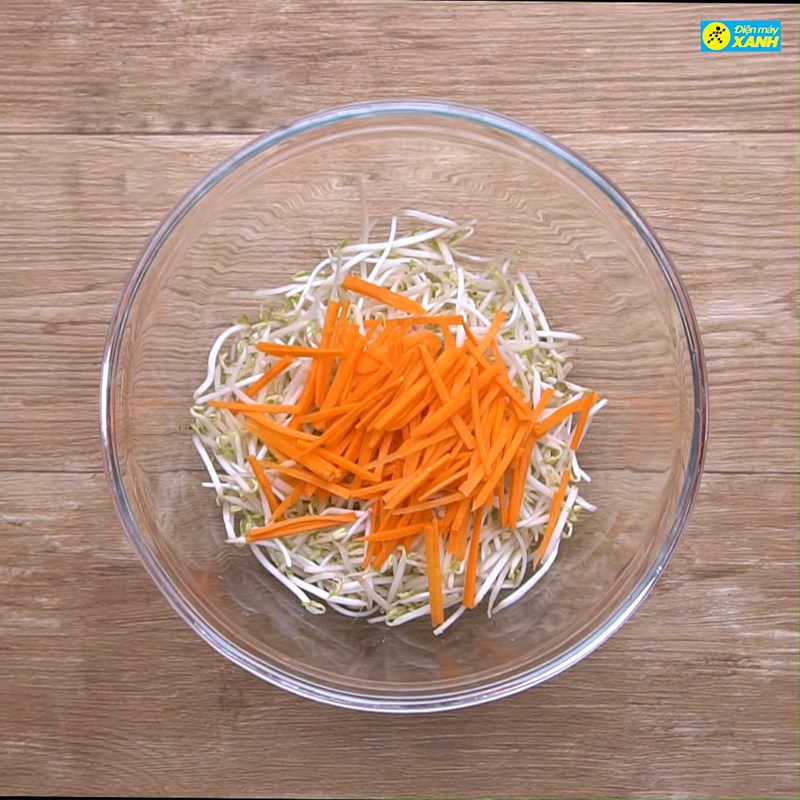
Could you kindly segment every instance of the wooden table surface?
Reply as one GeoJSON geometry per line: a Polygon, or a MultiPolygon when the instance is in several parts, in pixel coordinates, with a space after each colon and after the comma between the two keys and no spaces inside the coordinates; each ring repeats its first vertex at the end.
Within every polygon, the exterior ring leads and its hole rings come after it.
{"type": "Polygon", "coordinates": [[[610,5],[401,2],[110,0],[4,0],[0,6],[0,456],[0,792],[42,793],[404,797],[791,797],[798,791],[797,423],[798,17],[793,6],[610,5]],[[305,701],[263,684],[214,653],[171,612],[125,541],[104,484],[96,422],[100,357],[111,308],[134,257],[165,211],[211,166],[256,135],[305,113],[348,101],[384,97],[442,97],[489,107],[541,128],[576,149],[627,192],[661,236],[688,287],[701,327],[710,375],[711,431],[706,473],[690,524],[660,584],[629,623],[586,661],[539,688],[497,703],[442,715],[397,718],[342,711],[305,701]],[[718,17],[782,19],[783,51],[776,54],[700,53],[699,20],[718,17]]]}

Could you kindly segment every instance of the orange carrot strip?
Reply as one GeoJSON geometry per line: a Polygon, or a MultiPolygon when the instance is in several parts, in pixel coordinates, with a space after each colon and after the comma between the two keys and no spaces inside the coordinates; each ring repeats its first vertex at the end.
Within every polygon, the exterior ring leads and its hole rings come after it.
{"type": "Polygon", "coordinates": [[[336,471],[331,464],[312,449],[301,449],[299,444],[290,438],[266,428],[253,420],[248,419],[244,422],[244,427],[266,445],[278,456],[283,460],[291,459],[297,461],[320,475],[327,480],[333,480],[336,475],[336,471]]]}
{"type": "Polygon", "coordinates": [[[295,504],[302,494],[302,487],[294,487],[273,512],[271,518],[271,522],[276,522],[281,519],[290,508],[295,504]]]}
{"type": "Polygon", "coordinates": [[[414,349],[412,348],[428,349],[432,355],[438,353],[441,346],[441,340],[431,331],[426,330],[420,332],[410,333],[405,336],[403,342],[403,346],[404,350],[414,349]]]}
{"type": "MultiPolygon", "coordinates": [[[[449,419],[466,404],[470,402],[471,392],[470,387],[465,387],[450,400],[424,419],[422,423],[415,430],[416,435],[422,435],[431,432],[444,422],[449,419]]],[[[500,369],[499,365],[494,365],[480,374],[477,379],[477,388],[481,389],[497,376],[500,369]]]]}
{"type": "Polygon", "coordinates": [[[466,387],[470,379],[471,371],[471,366],[473,361],[469,356],[457,362],[450,374],[451,385],[450,390],[450,395],[456,395],[466,387]]]}
{"type": "Polygon", "coordinates": [[[358,516],[353,512],[344,512],[339,514],[325,515],[307,515],[285,520],[279,523],[275,523],[251,529],[250,533],[255,535],[272,534],[279,532],[289,533],[294,532],[303,532],[309,529],[329,527],[340,524],[353,523],[358,516]]]}
{"type": "Polygon", "coordinates": [[[458,492],[457,492],[423,502],[401,508],[397,508],[391,511],[391,515],[398,515],[408,513],[413,513],[446,506],[452,503],[464,500],[464,496],[458,492]]]}
{"type": "Polygon", "coordinates": [[[402,474],[404,478],[409,478],[413,476],[420,464],[420,460],[422,457],[422,451],[416,451],[406,456],[402,463],[402,474]]]}
{"type": "Polygon", "coordinates": [[[240,412],[249,417],[262,428],[288,440],[295,439],[308,443],[318,443],[319,437],[306,433],[303,431],[291,429],[284,425],[280,425],[269,418],[258,412],[253,412],[245,409],[240,412]]]}
{"type": "Polygon", "coordinates": [[[447,546],[447,550],[452,554],[456,554],[460,544],[460,536],[462,529],[466,530],[470,504],[470,500],[467,498],[460,503],[452,521],[452,531],[447,546]]]}
{"type": "Polygon", "coordinates": [[[492,433],[489,439],[492,443],[490,455],[490,461],[494,456],[499,455],[499,451],[502,447],[503,440],[501,436],[502,429],[510,422],[507,417],[509,405],[505,398],[499,398],[495,404],[492,415],[492,433]]]}
{"type": "Polygon", "coordinates": [[[440,563],[439,536],[438,525],[435,521],[433,526],[425,531],[425,546],[431,611],[430,612],[432,625],[435,627],[443,624],[444,616],[441,567],[440,563]]]}
{"type": "Polygon", "coordinates": [[[512,529],[516,529],[520,515],[524,492],[530,466],[533,448],[536,442],[536,436],[531,432],[520,451],[511,484],[508,513],[509,523],[512,529]]]}
{"type": "Polygon", "coordinates": [[[368,378],[359,382],[355,387],[352,387],[347,397],[347,401],[356,401],[363,400],[373,389],[381,384],[392,372],[392,368],[389,364],[384,364],[368,378]]]}
{"type": "Polygon", "coordinates": [[[536,422],[535,426],[536,434],[540,437],[546,432],[557,425],[570,415],[585,408],[586,400],[589,395],[568,402],[556,409],[541,421],[536,422]]]}
{"type": "Polygon", "coordinates": [[[359,499],[363,499],[378,496],[382,496],[387,490],[396,486],[401,482],[402,478],[393,478],[395,479],[386,480],[381,483],[350,492],[350,497],[359,499]]]}
{"type": "MultiPolygon", "coordinates": [[[[452,451],[458,439],[453,428],[448,426],[430,437],[417,441],[411,438],[404,442],[400,449],[384,457],[382,461],[383,465],[402,459],[416,452],[425,450],[434,445],[441,443],[447,446],[447,451],[452,451]]],[[[369,469],[373,469],[378,472],[380,457],[376,460],[365,465],[369,469]]]]}
{"type": "Polygon", "coordinates": [[[324,447],[319,449],[319,455],[331,462],[349,471],[360,478],[372,484],[379,482],[379,478],[374,474],[347,457],[338,455],[338,454],[324,447]]]}
{"type": "Polygon", "coordinates": [[[569,481],[571,477],[571,471],[568,466],[564,472],[558,489],[554,495],[552,502],[548,521],[543,538],[535,552],[534,557],[535,564],[538,565],[546,551],[555,529],[556,524],[561,513],[569,481]]]}
{"type": "Polygon", "coordinates": [[[393,308],[412,314],[425,315],[426,311],[422,305],[404,296],[353,275],[347,275],[342,283],[343,288],[370,298],[393,308]]]}
{"type": "Polygon", "coordinates": [[[411,494],[418,487],[431,477],[436,471],[440,467],[453,458],[448,453],[438,460],[418,471],[409,478],[405,478],[396,486],[391,489],[384,497],[384,503],[387,508],[393,508],[397,506],[399,502],[411,494]]]}
{"type": "Polygon", "coordinates": [[[456,547],[454,557],[459,561],[464,561],[467,553],[468,535],[470,516],[471,515],[467,514],[457,531],[456,538],[456,547]]]}
{"type": "Polygon", "coordinates": [[[488,474],[491,468],[488,455],[488,447],[486,441],[486,435],[482,421],[477,383],[477,367],[473,363],[470,384],[471,393],[470,391],[471,408],[473,418],[472,422],[477,450],[483,464],[485,472],[488,474]]]}
{"type": "Polygon", "coordinates": [[[395,541],[387,541],[382,543],[375,543],[376,547],[381,548],[377,554],[373,559],[373,567],[377,570],[381,569],[399,543],[395,541]]]}
{"type": "Polygon", "coordinates": [[[328,348],[297,345],[292,345],[264,342],[260,342],[256,344],[256,349],[270,355],[301,357],[314,357],[341,356],[344,352],[343,347],[326,347],[328,348]]]}
{"type": "Polygon", "coordinates": [[[454,461],[457,460],[455,456],[464,455],[464,443],[457,439],[453,442],[447,440],[431,445],[424,451],[423,456],[422,463],[426,464],[436,460],[447,453],[454,457],[454,461]]]}
{"type": "Polygon", "coordinates": [[[300,406],[294,405],[270,404],[260,404],[234,401],[208,400],[209,406],[228,409],[234,411],[245,411],[253,413],[269,413],[273,414],[290,413],[295,413],[300,406]]]}
{"type": "Polygon", "coordinates": [[[353,410],[361,404],[357,402],[350,402],[345,404],[340,405],[324,410],[304,414],[297,419],[301,424],[323,422],[335,417],[340,416],[353,410]]]}
{"type": "Polygon", "coordinates": [[[316,378],[315,378],[320,362],[316,359],[312,361],[311,366],[306,377],[306,382],[302,392],[297,402],[298,409],[295,416],[288,423],[287,427],[291,429],[298,429],[300,426],[299,417],[306,413],[312,404],[314,397],[316,378]]]}
{"type": "Polygon", "coordinates": [[[459,469],[448,476],[442,479],[431,487],[420,494],[419,498],[422,502],[427,499],[437,492],[445,488],[451,484],[467,475],[469,471],[469,467],[465,467],[459,469]]]}
{"type": "Polygon", "coordinates": [[[460,508],[460,504],[456,503],[449,505],[444,515],[439,521],[439,531],[443,537],[448,543],[453,534],[453,521],[460,508]]]}
{"type": "MultiPolygon", "coordinates": [[[[501,386],[520,412],[523,419],[531,419],[531,409],[522,391],[516,385],[512,384],[505,369],[505,365],[496,342],[493,340],[489,346],[495,358],[495,363],[503,365],[503,369],[496,379],[496,382],[501,386]]],[[[477,353],[477,348],[471,347],[470,349],[476,356],[481,363],[487,366],[489,363],[482,354],[477,353]]]]}
{"type": "Polygon", "coordinates": [[[257,380],[247,388],[245,394],[250,397],[254,397],[260,390],[266,386],[276,377],[293,363],[294,359],[290,357],[286,356],[278,361],[257,380]]]}
{"type": "Polygon", "coordinates": [[[481,507],[474,513],[474,519],[472,536],[469,549],[465,579],[465,585],[463,599],[463,605],[469,608],[474,608],[475,604],[476,584],[476,579],[481,536],[485,507],[481,507]]]}
{"type": "Polygon", "coordinates": [[[453,334],[450,330],[448,326],[443,326],[441,330],[444,343],[446,349],[456,348],[456,342],[455,338],[453,334]]]}
{"type": "Polygon", "coordinates": [[[291,534],[323,529],[353,522],[357,519],[357,515],[353,513],[344,513],[342,514],[320,515],[309,515],[250,529],[246,538],[248,542],[256,541],[291,534]]]}
{"type": "Polygon", "coordinates": [[[337,420],[331,425],[321,434],[316,437],[314,442],[307,448],[302,453],[308,453],[312,451],[317,447],[334,441],[341,435],[348,432],[352,429],[353,425],[360,417],[371,401],[369,397],[367,399],[358,403],[356,408],[346,414],[337,420]]]}
{"type": "Polygon", "coordinates": [[[397,391],[401,389],[403,382],[403,376],[401,375],[385,385],[380,391],[367,398],[365,402],[367,406],[372,405],[370,409],[361,415],[355,426],[357,428],[364,428],[371,427],[373,420],[380,414],[387,404],[391,403],[397,391]]]}
{"type": "Polygon", "coordinates": [[[589,412],[599,396],[592,390],[585,398],[581,415],[574,431],[570,446],[572,450],[577,450],[580,444],[589,416],[589,412]]]}
{"type": "Polygon", "coordinates": [[[485,336],[478,346],[478,350],[481,354],[485,353],[488,348],[494,341],[501,327],[507,316],[506,312],[501,309],[496,312],[489,328],[485,336]]]}
{"type": "Polygon", "coordinates": [[[389,407],[384,410],[375,420],[372,424],[373,428],[380,430],[384,429],[397,417],[407,411],[408,407],[417,401],[422,394],[426,392],[429,384],[421,378],[409,385],[405,380],[407,388],[405,388],[389,407]]]}
{"type": "MultiPolygon", "coordinates": [[[[324,398],[324,394],[329,382],[333,363],[333,359],[325,357],[318,362],[319,366],[315,373],[313,405],[320,406],[324,398]]],[[[334,329],[341,305],[338,301],[332,300],[327,305],[321,336],[321,346],[326,348],[331,345],[334,329]]]]}
{"type": "Polygon", "coordinates": [[[369,536],[361,537],[355,541],[382,542],[394,540],[413,534],[424,532],[426,525],[418,525],[405,525],[400,527],[388,528],[372,533],[369,536]]]}
{"type": "Polygon", "coordinates": [[[536,405],[533,410],[534,417],[537,418],[543,413],[554,394],[554,389],[547,387],[542,392],[539,401],[536,405]]]}
{"type": "Polygon", "coordinates": [[[255,456],[249,454],[247,459],[259,485],[271,512],[275,511],[279,504],[278,500],[273,491],[265,473],[255,456]]]}
{"type": "Polygon", "coordinates": [[[381,441],[377,460],[367,465],[367,468],[373,468],[375,473],[376,474],[382,476],[386,464],[388,459],[388,455],[392,445],[392,442],[395,437],[393,433],[386,434],[383,434],[383,438],[381,441]]]}
{"type": "Polygon", "coordinates": [[[530,429],[530,423],[520,425],[510,442],[499,462],[494,467],[491,473],[486,479],[484,485],[478,493],[473,503],[473,510],[480,506],[485,504],[493,492],[498,481],[505,472],[512,459],[516,454],[520,445],[530,429]]]}
{"type": "Polygon", "coordinates": [[[436,400],[437,396],[434,388],[427,382],[425,392],[417,402],[402,413],[400,417],[395,417],[386,427],[390,430],[397,430],[413,422],[415,427],[421,421],[423,413],[428,410],[432,402],[436,400]]]}
{"type": "Polygon", "coordinates": [[[506,491],[506,475],[502,475],[499,480],[496,487],[496,494],[498,498],[499,514],[501,523],[504,525],[509,526],[509,506],[508,497],[506,491]]]}
{"type": "MultiPolygon", "coordinates": [[[[506,423],[504,417],[505,410],[501,400],[492,410],[492,416],[487,428],[493,432],[490,437],[491,445],[489,455],[489,464],[495,464],[499,458],[508,439],[502,435],[502,430],[506,423]]],[[[467,478],[458,488],[466,496],[471,496],[479,484],[486,479],[487,475],[476,451],[475,457],[467,478]]]]}
{"type": "Polygon", "coordinates": [[[337,373],[325,397],[321,407],[323,410],[331,407],[340,402],[340,398],[346,397],[355,369],[358,358],[363,347],[363,338],[356,332],[349,332],[343,339],[348,354],[341,360],[337,373]]]}
{"type": "Polygon", "coordinates": [[[328,491],[337,496],[342,498],[349,499],[350,495],[350,491],[342,485],[324,479],[309,471],[295,467],[289,467],[279,464],[270,464],[269,469],[273,470],[296,479],[328,491]]]}
{"type": "Polygon", "coordinates": [[[380,357],[369,350],[364,350],[355,367],[355,374],[358,375],[372,374],[383,366],[383,361],[380,357]]]}
{"type": "MultiPolygon", "coordinates": [[[[423,362],[436,392],[441,403],[445,404],[451,399],[430,355],[427,351],[422,351],[423,362]]],[[[468,448],[473,448],[477,445],[475,439],[463,419],[459,414],[454,414],[451,421],[459,434],[468,448]]]]}

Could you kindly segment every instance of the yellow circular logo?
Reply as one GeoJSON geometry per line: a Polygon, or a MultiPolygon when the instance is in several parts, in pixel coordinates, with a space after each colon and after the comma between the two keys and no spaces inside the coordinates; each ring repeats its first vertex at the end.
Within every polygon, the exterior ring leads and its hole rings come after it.
{"type": "Polygon", "coordinates": [[[702,32],[702,40],[706,47],[712,50],[722,50],[729,44],[731,37],[729,28],[723,22],[710,22],[704,28],[702,32]]]}

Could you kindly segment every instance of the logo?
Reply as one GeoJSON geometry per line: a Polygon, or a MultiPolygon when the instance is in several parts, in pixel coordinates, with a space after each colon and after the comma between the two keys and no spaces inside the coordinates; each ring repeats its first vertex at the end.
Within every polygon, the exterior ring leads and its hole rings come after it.
{"type": "Polygon", "coordinates": [[[730,30],[724,22],[710,22],[704,26],[702,33],[702,42],[709,50],[721,50],[727,47],[730,42],[731,37],[730,30]]]}
{"type": "Polygon", "coordinates": [[[702,20],[700,24],[700,50],[708,52],[718,51],[751,52],[781,52],[781,20],[702,20]]]}

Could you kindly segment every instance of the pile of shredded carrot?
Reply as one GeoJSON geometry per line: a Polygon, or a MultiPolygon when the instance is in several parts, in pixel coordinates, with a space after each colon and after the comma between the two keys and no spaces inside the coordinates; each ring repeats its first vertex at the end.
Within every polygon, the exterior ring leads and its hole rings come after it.
{"type": "MultiPolygon", "coordinates": [[[[380,568],[400,545],[409,548],[417,537],[424,536],[432,625],[443,623],[442,549],[467,561],[463,605],[474,607],[481,529],[489,508],[498,507],[501,524],[516,529],[535,441],[571,414],[579,414],[570,446],[577,450],[596,394],[592,392],[547,413],[553,390],[547,388],[534,408],[509,376],[495,340],[504,321],[504,312],[497,312],[487,333],[478,341],[460,315],[429,315],[420,303],[350,274],[343,281],[342,290],[370,298],[406,315],[388,319],[366,318],[363,332],[349,318],[350,300],[329,301],[318,347],[259,343],[257,349],[278,359],[273,366],[248,388],[247,396],[254,396],[297,359],[311,359],[303,390],[295,405],[212,400],[208,404],[243,415],[245,428],[264,444],[275,461],[247,459],[272,514],[266,525],[250,528],[246,538],[251,542],[355,522],[355,512],[286,518],[286,513],[300,499],[317,498],[321,506],[333,497],[370,503],[371,515],[363,567],[380,568]],[[270,486],[270,473],[278,475],[293,488],[281,503],[270,486]],[[464,344],[458,347],[452,328],[464,327],[464,344]]],[[[540,563],[560,516],[571,475],[567,467],[553,499],[548,522],[533,559],[540,563]]]]}

